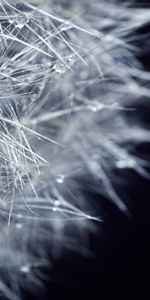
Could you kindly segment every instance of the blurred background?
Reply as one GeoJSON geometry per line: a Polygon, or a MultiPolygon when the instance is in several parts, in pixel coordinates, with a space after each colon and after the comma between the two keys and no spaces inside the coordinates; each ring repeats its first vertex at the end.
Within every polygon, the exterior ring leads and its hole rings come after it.
{"type": "MultiPolygon", "coordinates": [[[[90,299],[94,300],[99,299],[103,300],[108,299],[137,299],[137,297],[143,299],[149,299],[150,295],[150,194],[150,180],[136,174],[133,170],[125,169],[121,169],[114,172],[114,181],[117,180],[118,184],[117,191],[120,196],[126,203],[130,213],[129,215],[124,214],[111,202],[106,199],[105,196],[101,196],[88,187],[88,189],[83,177],[80,182],[82,191],[92,204],[97,216],[101,216],[104,222],[97,222],[95,231],[95,221],[93,221],[93,229],[84,238],[85,246],[77,245],[71,249],[64,248],[62,247],[59,259],[49,256],[50,266],[42,267],[40,275],[42,282],[38,289],[32,289],[30,293],[28,287],[29,284],[26,272],[24,275],[24,284],[21,290],[22,299],[27,300],[33,299],[37,300],[78,299],[90,299]]],[[[145,26],[134,33],[140,37],[133,42],[138,48],[137,56],[146,71],[150,71],[150,51],[148,40],[150,37],[150,26],[145,26]]],[[[131,112],[129,118],[137,118],[142,125],[150,130],[150,106],[147,99],[142,98],[135,111],[131,112]]],[[[150,143],[141,143],[136,150],[136,155],[147,160],[147,171],[150,171],[149,165],[150,159],[150,143]]],[[[150,7],[149,1],[136,1],[139,7],[150,7]]],[[[68,1],[62,0],[67,7],[68,1]]],[[[31,3],[36,3],[36,1],[28,1],[31,3]]]]}
{"type": "MultiPolygon", "coordinates": [[[[121,175],[125,180],[121,192],[121,196],[127,199],[127,203],[131,216],[124,215],[113,204],[97,194],[89,191],[87,192],[83,182],[82,186],[85,191],[87,197],[96,203],[97,215],[101,215],[103,219],[103,223],[99,223],[97,232],[89,233],[87,244],[88,248],[87,253],[76,250],[69,250],[63,249],[59,261],[55,261],[52,269],[47,267],[44,271],[45,275],[44,286],[41,290],[41,293],[29,294],[23,289],[23,295],[24,299],[97,299],[138,299],[149,299],[150,295],[149,285],[150,287],[150,181],[141,177],[134,172],[126,169],[122,171],[117,171],[116,177],[121,175]]],[[[147,71],[150,71],[150,56],[149,49],[144,47],[144,40],[149,38],[150,27],[147,26],[138,30],[139,38],[135,43],[142,50],[138,52],[138,57],[147,71]]],[[[147,105],[144,98],[135,113],[133,112],[144,126],[150,129],[150,106],[147,105]]],[[[136,149],[140,157],[145,157],[149,163],[150,159],[150,147],[149,143],[143,143],[136,149]]],[[[145,4],[139,0],[139,6],[145,4]]],[[[146,2],[147,7],[150,7],[150,3],[146,2]]]]}

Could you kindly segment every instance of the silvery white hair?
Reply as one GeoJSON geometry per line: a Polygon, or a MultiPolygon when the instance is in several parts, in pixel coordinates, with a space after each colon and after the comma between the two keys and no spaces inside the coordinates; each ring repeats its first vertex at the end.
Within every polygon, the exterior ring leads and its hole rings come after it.
{"type": "Polygon", "coordinates": [[[96,228],[96,223],[102,222],[102,216],[97,214],[92,204],[85,195],[82,188],[83,179],[87,190],[90,189],[112,201],[124,214],[130,214],[127,205],[120,196],[113,184],[114,170],[119,169],[131,168],[142,176],[150,177],[146,170],[147,162],[134,154],[133,149],[139,144],[150,139],[149,131],[135,119],[131,121],[130,116],[143,97],[149,101],[149,82],[150,74],[144,70],[137,58],[137,48],[134,43],[138,36],[138,29],[150,21],[150,10],[137,7],[134,2],[121,4],[116,1],[108,1],[107,6],[104,0],[87,0],[65,1],[49,0],[45,1],[35,0],[19,0],[11,1],[1,0],[0,5],[0,100],[0,225],[0,273],[0,291],[10,300],[21,300],[20,289],[24,282],[23,274],[28,274],[28,280],[32,282],[32,288],[39,284],[35,270],[48,263],[48,252],[52,250],[54,256],[59,257],[62,244],[68,247],[74,247],[76,243],[76,232],[82,232],[83,236],[90,229],[96,228]]]}

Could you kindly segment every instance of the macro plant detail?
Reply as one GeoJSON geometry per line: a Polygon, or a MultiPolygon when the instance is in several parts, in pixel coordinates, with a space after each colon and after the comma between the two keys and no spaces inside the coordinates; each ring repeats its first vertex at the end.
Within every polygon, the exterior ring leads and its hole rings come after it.
{"type": "MultiPolygon", "coordinates": [[[[150,74],[143,69],[137,57],[138,49],[134,43],[138,37],[138,29],[150,22],[150,9],[135,7],[134,2],[117,5],[117,1],[109,1],[107,6],[103,0],[61,1],[52,0],[42,1],[11,1],[1,0],[0,5],[0,157],[0,269],[2,275],[0,279],[0,291],[10,300],[21,299],[19,291],[24,282],[24,274],[28,274],[28,280],[32,283],[32,287],[39,285],[38,268],[48,264],[48,253],[52,248],[52,256],[60,257],[61,253],[61,246],[76,247],[77,232],[85,234],[103,220],[97,213],[82,191],[82,180],[86,181],[86,186],[114,203],[123,214],[130,214],[127,205],[121,198],[114,185],[114,171],[131,168],[144,177],[149,178],[146,161],[134,153],[133,149],[142,142],[149,142],[150,137],[148,129],[140,124],[136,119],[130,120],[133,113],[142,99],[149,101],[149,82],[150,74]]],[[[149,47],[147,42],[143,47],[149,47]]]]}

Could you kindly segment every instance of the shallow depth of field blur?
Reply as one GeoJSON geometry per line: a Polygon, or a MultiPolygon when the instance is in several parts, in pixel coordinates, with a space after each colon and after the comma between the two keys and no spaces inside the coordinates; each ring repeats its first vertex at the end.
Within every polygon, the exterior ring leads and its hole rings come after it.
{"type": "MultiPolygon", "coordinates": [[[[113,216],[119,216],[120,227],[124,220],[133,223],[137,212],[131,190],[134,185],[138,195],[138,186],[143,183],[148,184],[150,176],[149,169],[149,145],[150,137],[148,117],[150,92],[149,87],[150,74],[148,61],[149,45],[149,30],[150,10],[148,6],[134,1],[109,1],[97,0],[78,0],[74,1],[64,0],[19,0],[1,0],[0,5],[0,296],[12,300],[25,300],[23,290],[38,295],[38,290],[46,290],[45,281],[49,280],[57,285],[68,285],[60,271],[55,278],[53,270],[62,257],[66,262],[66,250],[73,259],[74,252],[90,261],[96,255],[100,256],[99,247],[90,241],[97,236],[105,254],[109,252],[104,232],[105,224],[108,224],[113,216]]],[[[111,246],[116,243],[112,236],[111,246]]],[[[63,268],[67,268],[68,260],[63,268]]],[[[77,265],[81,263],[76,259],[77,265]]]]}

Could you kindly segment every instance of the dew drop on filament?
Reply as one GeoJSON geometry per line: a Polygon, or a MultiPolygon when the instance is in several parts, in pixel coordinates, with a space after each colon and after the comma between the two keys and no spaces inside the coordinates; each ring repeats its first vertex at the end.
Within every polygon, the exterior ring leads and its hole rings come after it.
{"type": "Polygon", "coordinates": [[[63,183],[64,179],[64,175],[59,175],[58,177],[57,175],[56,181],[61,184],[63,183]]]}

